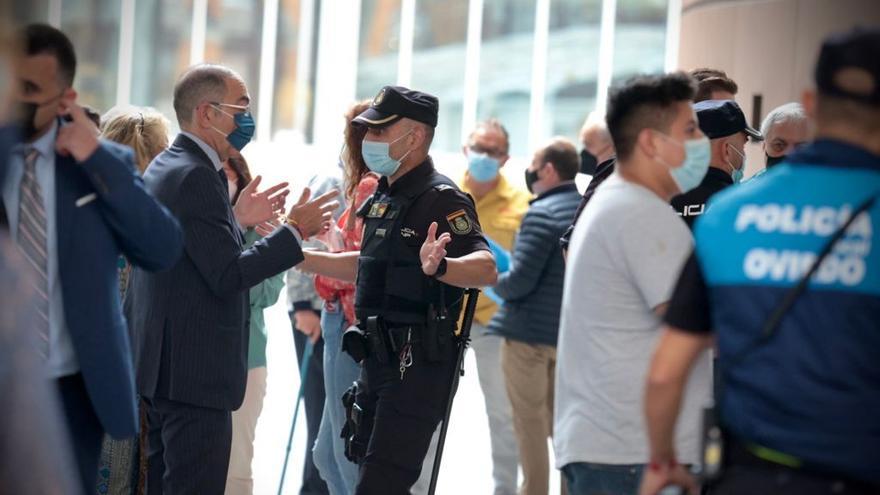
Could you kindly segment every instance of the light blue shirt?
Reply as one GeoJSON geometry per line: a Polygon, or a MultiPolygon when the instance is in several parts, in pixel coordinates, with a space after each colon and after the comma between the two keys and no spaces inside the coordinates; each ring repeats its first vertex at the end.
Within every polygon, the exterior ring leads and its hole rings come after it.
{"type": "MultiPolygon", "coordinates": [[[[54,146],[58,128],[58,124],[56,120],[48,132],[31,144],[39,153],[35,165],[35,174],[42,190],[43,204],[46,215],[48,292],[49,298],[49,342],[47,368],[47,373],[50,378],[56,378],[73,374],[79,370],[78,362],[73,346],[71,337],[65,321],[62,292],[59,273],[55,176],[55,153],[54,146]]],[[[24,153],[26,146],[20,145],[14,148],[9,159],[6,180],[3,186],[3,199],[7,213],[10,231],[13,238],[17,243],[19,212],[20,186],[24,171],[24,153]]]]}
{"type": "MultiPolygon", "coordinates": [[[[218,153],[210,146],[197,136],[187,131],[181,131],[181,134],[195,142],[199,147],[208,157],[218,172],[222,170],[223,166],[218,153]]],[[[283,225],[291,231],[299,244],[302,244],[302,239],[298,230],[287,224],[283,225]]],[[[236,224],[243,235],[247,230],[236,220],[236,224]]]]}

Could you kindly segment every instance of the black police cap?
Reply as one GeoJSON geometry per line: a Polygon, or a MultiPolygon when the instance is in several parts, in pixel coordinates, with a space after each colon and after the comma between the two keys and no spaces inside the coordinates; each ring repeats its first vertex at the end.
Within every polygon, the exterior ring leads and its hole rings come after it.
{"type": "Polygon", "coordinates": [[[820,93],[859,101],[874,106],[880,106],[880,28],[857,28],[849,33],[832,36],[826,39],[822,46],[815,70],[815,82],[820,93]]]}
{"type": "Polygon", "coordinates": [[[700,128],[703,133],[711,139],[722,138],[742,132],[757,140],[763,140],[762,134],[747,124],[744,114],[738,104],[733,100],[705,100],[695,104],[694,108],[697,114],[700,128]]]}
{"type": "Polygon", "coordinates": [[[432,95],[399,86],[384,86],[374,98],[369,108],[353,119],[354,123],[360,124],[370,127],[384,127],[392,124],[402,118],[408,118],[436,128],[438,117],[438,99],[432,95]]]}

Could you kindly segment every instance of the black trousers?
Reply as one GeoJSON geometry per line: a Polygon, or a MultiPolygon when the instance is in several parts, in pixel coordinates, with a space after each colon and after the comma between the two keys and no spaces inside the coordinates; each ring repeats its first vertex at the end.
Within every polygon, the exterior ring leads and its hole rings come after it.
{"type": "MultiPolygon", "coordinates": [[[[320,426],[325,398],[323,359],[324,342],[322,337],[314,344],[312,357],[308,365],[307,378],[303,394],[307,431],[307,442],[304,460],[302,484],[299,495],[329,495],[329,489],[314,464],[312,451],[320,426]]],[[[298,369],[300,368],[306,343],[309,337],[296,329],[294,317],[291,312],[291,321],[294,327],[294,342],[296,350],[298,369]]]]}
{"type": "Polygon", "coordinates": [[[95,493],[99,457],[104,430],[99,420],[86,390],[82,374],[78,373],[57,379],[57,384],[71,440],[71,446],[75,457],[83,494],[95,493]]]}
{"type": "Polygon", "coordinates": [[[417,343],[413,348],[413,364],[406,369],[402,380],[398,357],[393,355],[388,363],[381,364],[373,354],[364,361],[360,379],[363,389],[356,398],[356,402],[365,412],[365,420],[357,435],[359,439],[368,439],[366,454],[360,464],[359,478],[355,493],[359,495],[408,495],[411,487],[418,479],[432,436],[444,413],[456,362],[457,350],[452,344],[443,348],[440,362],[428,362],[417,343]]]}
{"type": "Polygon", "coordinates": [[[710,489],[711,495],[875,495],[880,493],[880,486],[871,487],[865,484],[827,476],[816,475],[784,467],[743,466],[735,464],[727,468],[721,480],[710,489]]]}
{"type": "Polygon", "coordinates": [[[222,495],[225,489],[232,438],[231,411],[199,407],[161,398],[144,398],[148,428],[147,452],[148,458],[147,493],[151,495],[200,494],[222,495]]]}

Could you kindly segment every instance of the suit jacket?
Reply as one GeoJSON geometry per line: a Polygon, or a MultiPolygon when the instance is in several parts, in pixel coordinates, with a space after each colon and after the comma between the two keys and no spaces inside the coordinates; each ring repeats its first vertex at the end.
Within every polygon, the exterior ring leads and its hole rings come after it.
{"type": "Polygon", "coordinates": [[[156,157],[146,170],[144,180],[148,189],[178,217],[184,231],[184,254],[171,270],[161,273],[151,273],[138,269],[133,270],[125,301],[125,311],[130,323],[133,336],[138,392],[146,398],[157,397],[199,406],[225,410],[236,410],[243,400],[247,373],[249,287],[304,260],[295,235],[288,228],[281,228],[243,252],[243,239],[229,201],[227,188],[208,156],[188,137],[179,135],[170,148],[156,157]]]}
{"type": "Polygon", "coordinates": [[[130,148],[103,140],[92,156],[80,165],[71,158],[55,154],[55,175],[57,230],[57,254],[65,320],[90,399],[105,430],[114,437],[123,438],[135,435],[139,424],[135,398],[131,347],[125,321],[122,315],[118,283],[118,258],[123,254],[133,265],[152,271],[169,268],[181,254],[183,242],[182,233],[176,219],[146,191],[141,180],[134,171],[133,155],[130,148]],[[77,207],[77,200],[93,193],[96,199],[77,207]]]}

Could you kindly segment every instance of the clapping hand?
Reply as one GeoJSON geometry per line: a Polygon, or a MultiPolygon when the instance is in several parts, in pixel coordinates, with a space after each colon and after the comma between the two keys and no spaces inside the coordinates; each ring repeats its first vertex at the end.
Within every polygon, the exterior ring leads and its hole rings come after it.
{"type": "Polygon", "coordinates": [[[440,263],[447,255],[445,247],[452,239],[450,233],[443,233],[438,239],[436,236],[438,226],[437,222],[432,222],[428,230],[425,241],[420,250],[420,258],[424,275],[432,276],[436,273],[440,263]]]}
{"type": "Polygon", "coordinates": [[[257,176],[242,190],[233,209],[236,218],[243,228],[249,228],[276,218],[283,211],[286,197],[289,192],[286,188],[289,183],[283,182],[258,193],[258,187],[262,180],[261,176],[257,176]]]}
{"type": "Polygon", "coordinates": [[[339,202],[332,199],[339,195],[339,190],[332,190],[310,201],[311,190],[305,187],[298,202],[291,208],[287,218],[290,224],[297,228],[304,240],[329,229],[334,211],[339,207],[339,202]]]}

